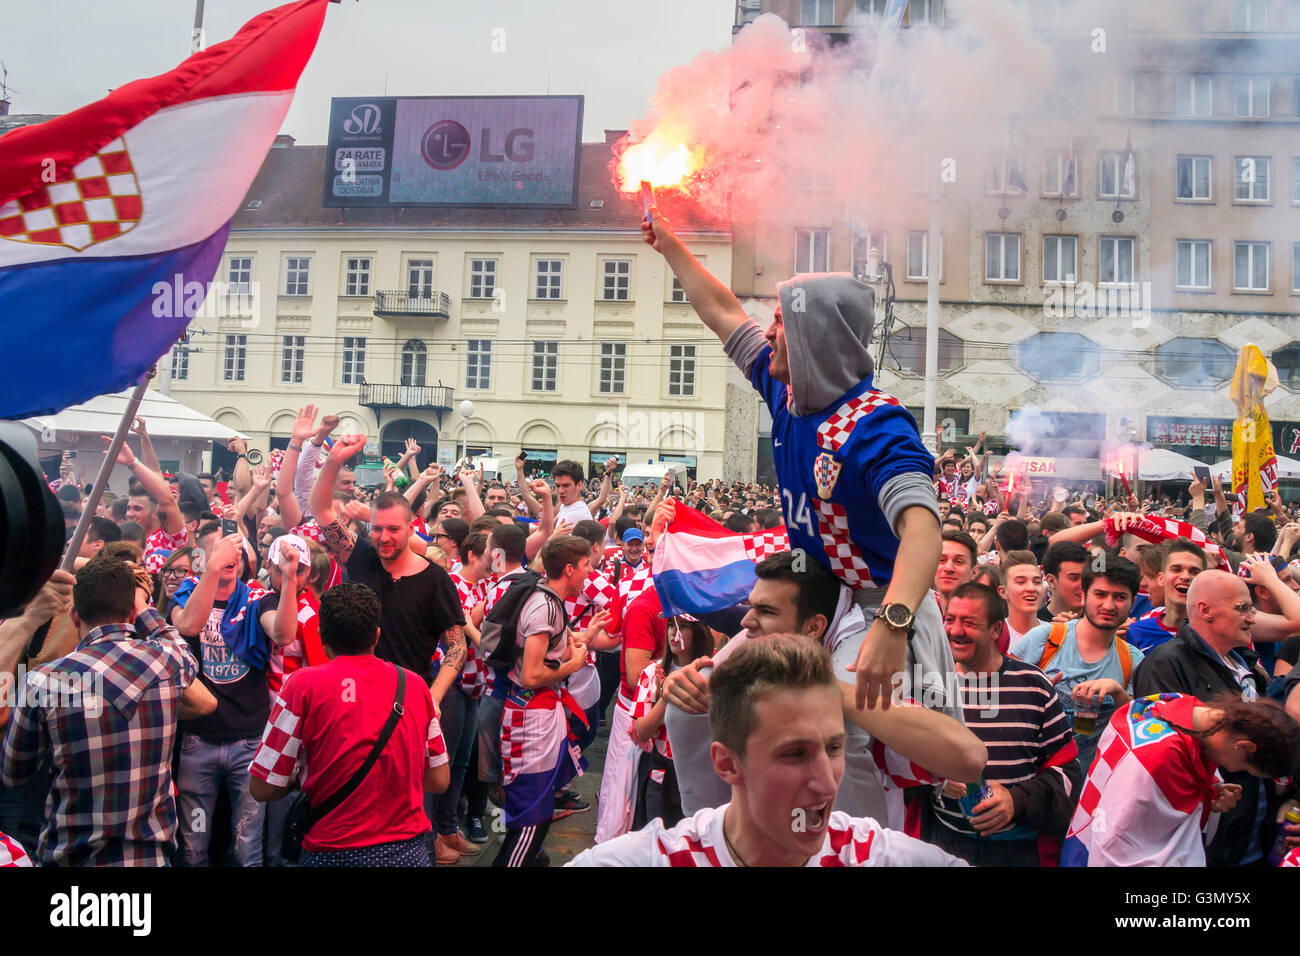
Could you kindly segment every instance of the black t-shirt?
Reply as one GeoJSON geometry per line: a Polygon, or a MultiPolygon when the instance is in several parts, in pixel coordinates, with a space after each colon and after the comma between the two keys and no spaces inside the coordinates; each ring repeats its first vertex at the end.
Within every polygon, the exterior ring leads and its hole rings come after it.
{"type": "Polygon", "coordinates": [[[200,634],[186,639],[201,665],[201,681],[218,700],[218,707],[213,713],[187,722],[186,729],[207,741],[220,742],[261,737],[269,716],[270,702],[266,670],[254,667],[234,654],[227,646],[221,632],[220,623],[227,601],[216,600],[200,634]]]}
{"type": "Polygon", "coordinates": [[[380,637],[375,651],[376,657],[395,663],[420,675],[427,683],[433,680],[432,659],[441,635],[455,625],[465,625],[464,617],[455,585],[446,571],[431,562],[423,571],[396,580],[385,570],[373,545],[367,540],[359,540],[346,565],[348,580],[366,585],[376,592],[381,604],[380,637]]]}
{"type": "Polygon", "coordinates": [[[1276,655],[1276,659],[1285,661],[1294,667],[1300,659],[1300,636],[1293,636],[1286,639],[1282,644],[1276,655]]]}

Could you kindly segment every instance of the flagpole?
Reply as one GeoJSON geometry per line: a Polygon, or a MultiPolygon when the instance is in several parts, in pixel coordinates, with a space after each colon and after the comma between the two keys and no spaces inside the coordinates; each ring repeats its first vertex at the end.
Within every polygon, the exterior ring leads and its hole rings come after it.
{"type": "Polygon", "coordinates": [[[84,504],[82,513],[60,563],[60,569],[71,572],[76,558],[107,484],[109,476],[116,464],[117,457],[151,380],[156,370],[156,366],[142,378],[130,397],[116,431],[109,445],[89,496],[84,504]]]}

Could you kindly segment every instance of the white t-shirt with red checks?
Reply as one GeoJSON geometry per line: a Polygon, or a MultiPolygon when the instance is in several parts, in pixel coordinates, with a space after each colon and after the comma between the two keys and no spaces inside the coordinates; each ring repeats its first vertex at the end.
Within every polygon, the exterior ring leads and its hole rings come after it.
{"type": "Polygon", "coordinates": [[[144,552],[146,569],[151,573],[156,573],[161,570],[171,552],[186,545],[188,538],[187,530],[183,526],[180,531],[174,534],[168,534],[161,527],[146,538],[144,552]]]}
{"type": "MultiPolygon", "coordinates": [[[[649,752],[653,749],[657,750],[662,757],[672,760],[672,753],[667,734],[666,726],[662,723],[656,732],[648,739],[644,740],[639,737],[636,731],[636,721],[650,712],[655,705],[658,691],[664,678],[662,663],[657,661],[642,670],[634,692],[629,733],[634,743],[643,751],[649,752]]],[[[662,783],[662,771],[652,771],[652,777],[658,773],[657,783],[662,783]]]]}
{"type": "MultiPolygon", "coordinates": [[[[299,761],[306,765],[301,774],[302,788],[313,803],[321,802],[344,785],[366,759],[392,710],[397,680],[395,666],[370,655],[340,655],[324,664],[289,673],[273,706],[261,742],[250,766],[250,774],[274,786],[287,786],[299,761]]],[[[415,673],[407,671],[403,713],[383,751],[354,793],[313,826],[303,845],[308,852],[352,849],[410,839],[432,829],[423,808],[423,772],[449,762],[428,685],[415,673]]]]}
{"type": "Polygon", "coordinates": [[[34,867],[33,862],[22,846],[14,839],[0,832],[0,868],[7,867],[34,867]]]}
{"type": "MultiPolygon", "coordinates": [[[[480,656],[477,646],[467,638],[465,642],[466,646],[466,658],[460,677],[460,688],[470,699],[476,699],[482,696],[486,688],[487,680],[487,670],[480,656]]],[[[466,581],[461,575],[461,567],[449,574],[456,589],[467,622],[474,608],[486,598],[489,582],[487,578],[474,582],[466,581]]],[[[442,649],[440,644],[436,658],[440,661],[442,649]]]]}
{"type": "MultiPolygon", "coordinates": [[[[669,829],[657,818],[638,831],[621,836],[585,851],[566,865],[573,867],[606,866],[619,867],[738,867],[729,852],[723,833],[723,823],[728,804],[715,808],[705,808],[669,829]]],[[[822,848],[807,861],[805,867],[966,866],[970,865],[932,845],[885,828],[869,818],[855,818],[841,812],[831,812],[822,848]]]]}

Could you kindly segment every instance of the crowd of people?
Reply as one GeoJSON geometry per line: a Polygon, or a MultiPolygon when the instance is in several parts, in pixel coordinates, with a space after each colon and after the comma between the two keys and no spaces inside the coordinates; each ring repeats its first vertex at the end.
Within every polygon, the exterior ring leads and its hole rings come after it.
{"type": "MultiPolygon", "coordinates": [[[[960,865],[1300,865],[1300,693],[1299,522],[1274,492],[1263,510],[1236,514],[1216,482],[1165,500],[1042,485],[989,464],[980,444],[932,456],[898,400],[872,388],[870,290],[848,276],[800,276],[780,286],[780,309],[763,331],[654,214],[643,226],[646,242],[666,257],[693,307],[772,411],[777,485],[709,481],[623,487],[612,458],[596,476],[569,459],[531,480],[521,454],[515,483],[488,481],[470,465],[419,468],[419,445],[385,468],[384,485],[360,488],[352,465],[367,443],[309,404],[299,412],[287,448],[253,469],[241,440],[232,476],[164,474],[141,420],[115,463],[132,474],[129,494],[99,500],[72,573],[58,571],[19,616],[0,623],[0,726],[0,862],[49,865],[448,866],[490,851],[494,867],[547,866],[550,824],[593,808],[572,786],[596,740],[605,740],[593,844],[569,865],[723,866],[960,865]],[[748,594],[728,607],[682,608],[679,569],[656,547],[691,510],[755,554],[748,594]],[[759,559],[757,540],[782,542],[759,559]]],[[[68,464],[56,487],[71,526],[81,517],[86,491],[68,464]]],[[[729,585],[732,568],[694,593],[729,585]]]]}

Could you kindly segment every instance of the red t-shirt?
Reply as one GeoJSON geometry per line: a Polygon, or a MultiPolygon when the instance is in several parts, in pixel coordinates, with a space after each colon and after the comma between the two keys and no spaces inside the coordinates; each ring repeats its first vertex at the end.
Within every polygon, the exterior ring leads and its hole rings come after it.
{"type": "MultiPolygon", "coordinates": [[[[306,763],[301,786],[315,805],[340,788],[365,761],[392,708],[397,678],[394,665],[370,655],[340,656],[318,666],[305,667],[286,676],[249,772],[273,786],[288,786],[297,759],[306,763]]],[[[417,674],[407,671],[403,715],[377,761],[355,792],[314,826],[302,845],[311,852],[352,849],[408,839],[431,830],[423,808],[423,772],[449,762],[428,686],[417,674]]]]}
{"type": "Polygon", "coordinates": [[[627,606],[623,619],[623,653],[620,658],[621,693],[629,700],[633,699],[635,691],[628,683],[626,668],[626,654],[629,648],[649,651],[651,663],[663,656],[666,646],[666,621],[662,616],[662,606],[656,590],[649,588],[638,596],[627,606]]]}

